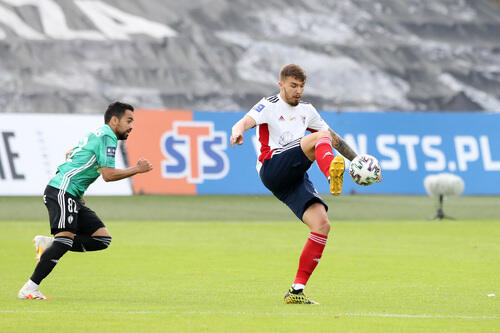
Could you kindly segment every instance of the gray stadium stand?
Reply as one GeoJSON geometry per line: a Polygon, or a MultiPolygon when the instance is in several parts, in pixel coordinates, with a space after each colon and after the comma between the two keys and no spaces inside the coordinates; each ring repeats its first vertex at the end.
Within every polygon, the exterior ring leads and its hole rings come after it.
{"type": "Polygon", "coordinates": [[[323,0],[227,0],[159,1],[107,0],[88,2],[75,0],[65,1],[50,0],[21,5],[12,0],[0,0],[0,112],[100,113],[110,100],[124,100],[142,108],[165,109],[240,110],[249,109],[257,100],[277,89],[277,74],[282,65],[292,62],[302,65],[309,75],[305,98],[324,110],[479,110],[500,112],[500,3],[492,0],[383,0],[372,1],[358,0],[329,1],[323,0]]]}

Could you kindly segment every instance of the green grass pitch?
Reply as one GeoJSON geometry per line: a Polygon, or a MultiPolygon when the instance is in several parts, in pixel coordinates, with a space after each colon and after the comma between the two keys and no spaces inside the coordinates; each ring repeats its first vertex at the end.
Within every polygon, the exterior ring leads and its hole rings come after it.
{"type": "Polygon", "coordinates": [[[88,197],[88,203],[105,221],[114,239],[108,250],[91,253],[67,253],[41,286],[41,291],[54,299],[47,301],[17,300],[17,292],[30,275],[35,265],[31,240],[34,235],[48,233],[45,209],[40,198],[0,198],[0,332],[311,332],[500,332],[500,226],[499,197],[471,197],[451,198],[445,202],[445,212],[458,220],[427,220],[436,213],[434,201],[427,197],[411,196],[345,196],[328,199],[333,228],[322,259],[305,290],[321,306],[285,305],[282,298],[294,278],[299,256],[307,236],[307,229],[272,196],[199,197],[165,196],[145,196],[110,198],[88,197]]]}

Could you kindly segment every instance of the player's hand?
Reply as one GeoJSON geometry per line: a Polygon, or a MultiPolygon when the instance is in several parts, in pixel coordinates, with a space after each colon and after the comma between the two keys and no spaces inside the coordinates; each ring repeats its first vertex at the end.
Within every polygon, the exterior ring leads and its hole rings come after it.
{"type": "Polygon", "coordinates": [[[65,159],[68,159],[68,156],[73,152],[73,148],[69,150],[68,150],[65,155],[65,159]]]}
{"type": "Polygon", "coordinates": [[[231,135],[230,142],[232,147],[234,147],[235,143],[239,145],[242,145],[243,143],[243,135],[240,133],[234,133],[231,135]]]}
{"type": "Polygon", "coordinates": [[[153,168],[152,164],[146,159],[142,158],[140,158],[137,163],[138,173],[145,173],[151,171],[153,168]]]}

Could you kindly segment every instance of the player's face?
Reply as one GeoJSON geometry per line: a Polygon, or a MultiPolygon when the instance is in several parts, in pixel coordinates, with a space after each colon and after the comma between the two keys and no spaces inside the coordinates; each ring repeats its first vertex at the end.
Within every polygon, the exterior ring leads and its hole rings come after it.
{"type": "Polygon", "coordinates": [[[291,76],[284,78],[284,81],[280,81],[279,84],[281,92],[281,96],[285,102],[292,106],[298,105],[301,99],[302,93],[303,95],[305,85],[305,81],[303,81],[291,76]]]}
{"type": "Polygon", "coordinates": [[[132,111],[130,110],[126,110],[122,117],[120,118],[116,128],[116,133],[118,141],[119,140],[126,140],[128,137],[133,128],[132,124],[134,120],[134,116],[132,111]]]}

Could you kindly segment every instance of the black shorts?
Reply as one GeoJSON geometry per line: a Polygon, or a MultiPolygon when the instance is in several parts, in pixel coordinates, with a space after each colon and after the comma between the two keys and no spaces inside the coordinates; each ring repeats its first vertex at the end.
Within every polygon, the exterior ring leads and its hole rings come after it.
{"type": "Polygon", "coordinates": [[[56,234],[63,231],[68,231],[74,234],[87,235],[91,235],[100,228],[105,227],[104,224],[94,211],[83,205],[80,199],[66,192],[51,186],[47,186],[44,193],[44,202],[48,210],[51,230],[51,234],[56,234]]]}
{"type": "Polygon", "coordinates": [[[263,183],[276,197],[287,205],[301,221],[305,211],[314,203],[318,202],[324,205],[326,210],[328,210],[328,206],[319,195],[309,178],[307,172],[312,163],[303,152],[300,146],[300,140],[296,140],[280,149],[276,150],[273,154],[272,158],[264,161],[259,173],[261,179],[263,183]]]}

